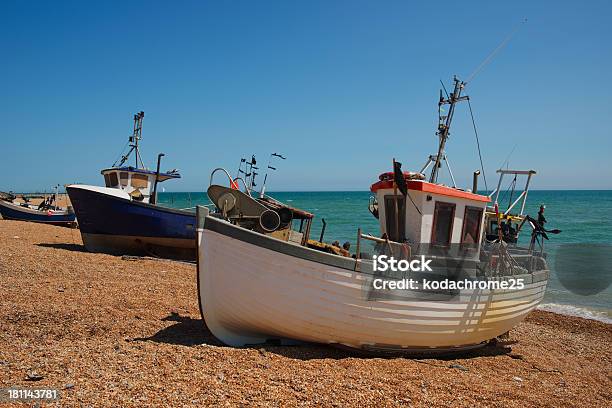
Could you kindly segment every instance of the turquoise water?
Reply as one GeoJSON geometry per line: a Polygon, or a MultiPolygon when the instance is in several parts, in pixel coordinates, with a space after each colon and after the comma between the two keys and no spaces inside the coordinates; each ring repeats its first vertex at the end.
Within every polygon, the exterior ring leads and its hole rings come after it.
{"type": "MultiPolygon", "coordinates": [[[[596,243],[612,245],[612,219],[609,215],[612,210],[612,191],[530,191],[526,208],[526,213],[536,218],[540,203],[546,204],[547,229],[560,229],[563,233],[556,235],[550,235],[550,240],[546,242],[549,264],[552,274],[546,296],[541,308],[548,310],[598,319],[612,323],[612,286],[595,295],[585,296],[574,294],[563,287],[556,275],[555,268],[556,253],[564,244],[587,243],[596,243]]],[[[337,240],[341,243],[348,241],[354,244],[357,234],[357,228],[361,227],[364,232],[379,235],[378,221],[370,214],[367,208],[370,192],[280,192],[269,194],[282,202],[316,214],[311,237],[318,239],[322,227],[321,218],[325,219],[327,226],[324,239],[329,242],[337,240]]],[[[159,204],[177,208],[186,208],[210,203],[204,192],[195,193],[159,193],[159,204]]],[[[522,234],[521,241],[528,241],[528,234],[522,234]]]]}

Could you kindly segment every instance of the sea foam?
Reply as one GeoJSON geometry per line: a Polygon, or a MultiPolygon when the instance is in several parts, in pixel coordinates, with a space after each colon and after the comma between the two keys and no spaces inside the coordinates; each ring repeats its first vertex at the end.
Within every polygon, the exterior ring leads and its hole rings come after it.
{"type": "Polygon", "coordinates": [[[549,303],[538,305],[539,310],[547,311],[560,314],[579,317],[603,322],[608,324],[612,324],[612,319],[610,316],[609,312],[595,310],[577,306],[563,304],[549,303]]]}

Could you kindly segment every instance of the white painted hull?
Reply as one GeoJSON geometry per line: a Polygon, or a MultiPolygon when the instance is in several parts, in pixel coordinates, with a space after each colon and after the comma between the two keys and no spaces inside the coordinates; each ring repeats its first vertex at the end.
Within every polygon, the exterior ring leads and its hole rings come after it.
{"type": "Polygon", "coordinates": [[[524,319],[528,313],[536,307],[543,297],[548,277],[548,271],[537,272],[540,276],[530,278],[522,291],[462,291],[460,295],[448,301],[404,300],[368,300],[364,297],[363,286],[367,274],[304,259],[260,246],[204,228],[198,235],[198,286],[201,309],[208,328],[220,341],[233,346],[261,343],[271,339],[287,339],[343,345],[360,349],[451,349],[475,346],[505,333],[524,319]]]}

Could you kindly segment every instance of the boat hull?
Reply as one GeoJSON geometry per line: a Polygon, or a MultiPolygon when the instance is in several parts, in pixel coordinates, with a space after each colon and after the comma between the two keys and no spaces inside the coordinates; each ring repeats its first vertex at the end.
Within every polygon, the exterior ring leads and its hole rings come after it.
{"type": "Polygon", "coordinates": [[[66,211],[41,211],[23,207],[10,203],[4,201],[0,201],[0,214],[3,219],[23,221],[33,222],[72,227],[76,224],[76,217],[74,212],[66,211]]]}
{"type": "Polygon", "coordinates": [[[364,285],[373,275],[355,270],[356,260],[315,251],[248,231],[211,217],[206,217],[198,241],[198,286],[201,311],[208,328],[222,342],[234,346],[262,343],[274,339],[286,339],[342,345],[357,349],[403,351],[455,350],[476,347],[508,331],[524,319],[528,313],[536,307],[543,297],[549,272],[545,270],[523,276],[526,288],[512,291],[464,290],[446,300],[421,298],[407,291],[392,300],[372,300],[364,295],[364,285]]]}
{"type": "Polygon", "coordinates": [[[89,186],[73,185],[66,188],[78,218],[83,242],[89,252],[101,252],[116,255],[131,255],[152,256],[184,260],[194,260],[196,255],[195,248],[195,213],[162,207],[151,204],[138,202],[105,192],[103,188],[96,188],[89,186]]]}

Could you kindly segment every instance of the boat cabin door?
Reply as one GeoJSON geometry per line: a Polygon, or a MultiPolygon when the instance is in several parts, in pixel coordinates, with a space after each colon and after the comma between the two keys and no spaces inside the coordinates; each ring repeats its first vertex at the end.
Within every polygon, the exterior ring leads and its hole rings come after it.
{"type": "Polygon", "coordinates": [[[405,197],[401,195],[385,195],[384,200],[386,229],[388,238],[392,241],[399,242],[404,242],[406,239],[406,235],[405,231],[406,221],[405,197]]]}

